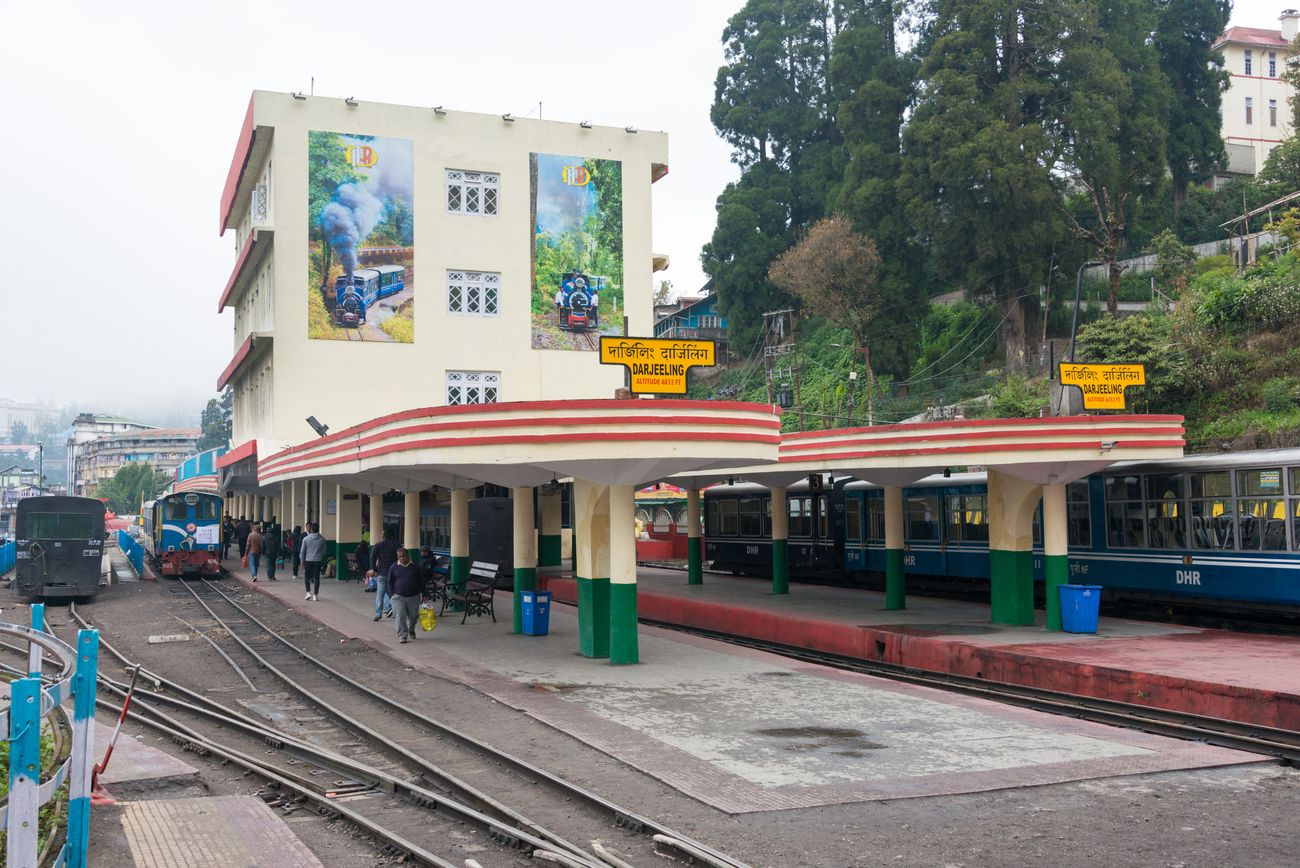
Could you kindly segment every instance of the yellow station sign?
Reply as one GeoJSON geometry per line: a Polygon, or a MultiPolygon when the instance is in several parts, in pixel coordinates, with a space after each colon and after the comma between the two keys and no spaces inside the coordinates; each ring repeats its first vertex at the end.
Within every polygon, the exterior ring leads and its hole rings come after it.
{"type": "Polygon", "coordinates": [[[715,365],[715,342],[711,340],[680,340],[601,336],[600,341],[600,364],[625,366],[630,372],[630,390],[637,394],[686,394],[687,371],[694,366],[710,367],[715,365]]]}
{"type": "Polygon", "coordinates": [[[1085,409],[1125,409],[1124,391],[1128,386],[1145,385],[1145,370],[1143,365],[1099,365],[1064,363],[1060,364],[1061,384],[1078,386],[1083,394],[1085,409]]]}

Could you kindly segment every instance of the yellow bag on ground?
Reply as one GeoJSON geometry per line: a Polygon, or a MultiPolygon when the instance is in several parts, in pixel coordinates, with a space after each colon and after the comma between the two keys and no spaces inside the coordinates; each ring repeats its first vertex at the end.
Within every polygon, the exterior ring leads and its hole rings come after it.
{"type": "Polygon", "coordinates": [[[431,603],[422,603],[419,610],[419,619],[421,627],[425,632],[430,632],[435,629],[437,622],[437,615],[435,609],[431,603]]]}

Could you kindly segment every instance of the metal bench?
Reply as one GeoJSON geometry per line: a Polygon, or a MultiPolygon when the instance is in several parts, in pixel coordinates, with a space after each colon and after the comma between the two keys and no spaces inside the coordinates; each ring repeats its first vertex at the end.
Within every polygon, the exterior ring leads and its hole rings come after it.
{"type": "Polygon", "coordinates": [[[496,624],[493,605],[495,585],[499,569],[499,564],[474,561],[472,564],[468,578],[463,582],[447,586],[447,591],[442,599],[442,611],[450,604],[458,604],[463,608],[462,625],[470,614],[478,616],[488,614],[496,624]]]}

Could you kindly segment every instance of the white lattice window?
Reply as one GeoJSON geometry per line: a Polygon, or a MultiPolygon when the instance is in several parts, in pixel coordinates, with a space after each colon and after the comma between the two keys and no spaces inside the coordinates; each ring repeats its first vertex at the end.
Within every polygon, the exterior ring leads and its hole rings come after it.
{"type": "Polygon", "coordinates": [[[446,376],[446,405],[451,406],[470,404],[481,404],[496,403],[498,399],[500,376],[499,372],[465,371],[447,371],[446,376]]]}
{"type": "Polygon", "coordinates": [[[447,271],[448,308],[449,312],[485,316],[497,316],[499,312],[500,273],[453,270],[447,271]]]}
{"type": "Polygon", "coordinates": [[[498,214],[499,194],[499,174],[449,169],[446,173],[446,198],[447,210],[454,213],[473,214],[491,216],[498,214]]]}

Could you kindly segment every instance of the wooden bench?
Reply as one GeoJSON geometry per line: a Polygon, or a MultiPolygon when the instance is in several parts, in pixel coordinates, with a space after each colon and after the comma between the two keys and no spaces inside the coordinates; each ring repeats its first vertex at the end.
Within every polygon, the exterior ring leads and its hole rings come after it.
{"type": "Polygon", "coordinates": [[[468,578],[463,582],[448,586],[447,591],[442,599],[442,610],[450,604],[459,604],[463,609],[462,625],[470,614],[478,616],[488,614],[496,624],[493,604],[495,586],[499,569],[499,564],[474,561],[472,564],[468,578]]]}

